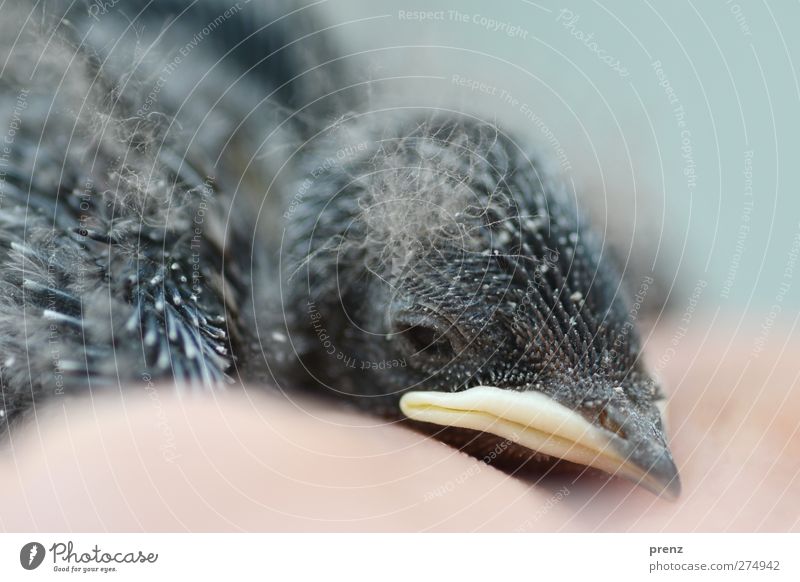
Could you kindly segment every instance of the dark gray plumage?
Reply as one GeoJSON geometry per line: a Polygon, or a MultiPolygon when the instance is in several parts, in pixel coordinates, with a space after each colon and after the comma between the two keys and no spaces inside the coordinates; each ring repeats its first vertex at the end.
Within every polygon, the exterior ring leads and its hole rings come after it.
{"type": "MultiPolygon", "coordinates": [[[[456,392],[480,385],[543,393],[626,442],[624,455],[649,469],[677,492],[676,472],[668,451],[657,403],[664,396],[643,367],[637,333],[633,330],[620,276],[599,241],[580,219],[562,186],[532,156],[494,126],[470,119],[427,118],[398,123],[364,136],[364,120],[354,120],[355,139],[344,122],[309,160],[336,158],[335,149],[348,148],[346,159],[319,174],[304,190],[303,202],[290,217],[286,229],[282,310],[297,318],[286,336],[307,341],[293,341],[292,348],[315,381],[383,415],[400,417],[400,397],[412,390],[456,392]]],[[[494,447],[497,439],[461,429],[438,429],[435,434],[480,455],[494,447]]],[[[506,446],[502,457],[527,456],[515,446],[506,446]]]]}
{"type": "MultiPolygon", "coordinates": [[[[187,9],[129,3],[95,22],[79,9],[45,14],[45,28],[25,24],[20,42],[4,30],[25,23],[25,8],[0,25],[6,67],[0,75],[0,96],[10,121],[21,118],[4,162],[0,214],[0,343],[4,423],[23,414],[35,403],[55,394],[166,376],[191,389],[218,389],[235,380],[254,378],[327,389],[385,417],[402,418],[401,397],[412,392],[457,393],[479,386],[543,394],[612,438],[616,452],[661,488],[676,494],[679,485],[656,404],[664,396],[643,368],[620,277],[561,185],[540,159],[493,125],[465,116],[430,115],[424,112],[357,113],[362,103],[350,92],[330,91],[348,75],[321,34],[302,45],[290,42],[315,30],[303,12],[275,21],[286,9],[219,2],[202,2],[187,9]]],[[[478,454],[498,438],[455,423],[436,434],[478,454]]],[[[535,453],[516,442],[505,455],[528,457],[535,453]]]]}

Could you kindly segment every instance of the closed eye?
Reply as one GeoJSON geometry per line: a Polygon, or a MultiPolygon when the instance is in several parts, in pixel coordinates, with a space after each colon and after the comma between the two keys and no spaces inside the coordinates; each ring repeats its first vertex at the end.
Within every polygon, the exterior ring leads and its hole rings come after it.
{"type": "Polygon", "coordinates": [[[450,342],[434,328],[423,325],[414,325],[400,331],[401,337],[418,353],[423,353],[440,357],[451,357],[454,353],[450,342]]]}

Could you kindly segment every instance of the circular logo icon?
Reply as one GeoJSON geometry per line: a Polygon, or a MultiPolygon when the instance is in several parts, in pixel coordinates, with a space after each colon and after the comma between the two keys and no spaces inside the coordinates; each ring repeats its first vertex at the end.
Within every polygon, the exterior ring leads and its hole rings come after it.
{"type": "Polygon", "coordinates": [[[23,546],[20,552],[20,562],[23,568],[27,570],[33,570],[40,566],[45,557],[45,548],[41,543],[35,542],[29,542],[23,546]]]}

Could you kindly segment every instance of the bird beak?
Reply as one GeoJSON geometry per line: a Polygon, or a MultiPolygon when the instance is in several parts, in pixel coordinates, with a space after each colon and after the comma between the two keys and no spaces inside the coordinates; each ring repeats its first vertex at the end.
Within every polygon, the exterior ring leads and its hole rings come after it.
{"type": "Polygon", "coordinates": [[[597,468],[613,475],[622,476],[639,484],[656,494],[671,499],[677,498],[681,488],[677,470],[659,428],[655,430],[652,423],[625,422],[622,435],[589,421],[579,412],[564,406],[545,394],[534,391],[518,391],[488,386],[480,386],[453,393],[417,391],[404,394],[400,402],[401,411],[410,419],[443,426],[466,428],[493,434],[537,452],[583,465],[597,468]]]}

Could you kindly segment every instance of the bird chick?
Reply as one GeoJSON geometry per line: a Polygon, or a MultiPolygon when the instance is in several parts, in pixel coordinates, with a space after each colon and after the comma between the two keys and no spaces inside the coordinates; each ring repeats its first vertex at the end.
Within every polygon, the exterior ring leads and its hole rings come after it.
{"type": "Polygon", "coordinates": [[[125,2],[97,20],[80,5],[46,4],[33,19],[27,2],[13,2],[0,21],[0,53],[7,64],[0,75],[0,116],[16,129],[2,160],[0,224],[0,429],[23,417],[46,397],[89,389],[113,389],[159,378],[196,391],[218,390],[234,381],[266,377],[319,386],[385,417],[407,420],[477,455],[501,438],[505,457],[553,457],[625,476],[656,492],[674,496],[681,489],[659,411],[664,396],[645,369],[620,277],[563,186],[533,154],[496,126],[465,116],[381,113],[352,101],[331,99],[343,65],[311,31],[324,30],[281,3],[237,3],[209,0],[187,7],[171,2],[125,2]],[[215,34],[199,45],[197,30],[212,30],[215,34]],[[296,41],[316,38],[316,52],[296,41]]]}
{"type": "Polygon", "coordinates": [[[542,163],[495,126],[465,116],[378,120],[366,116],[344,121],[306,154],[310,179],[303,183],[303,202],[287,215],[282,296],[284,312],[294,314],[287,331],[303,365],[315,382],[387,417],[411,419],[440,437],[480,456],[501,438],[503,456],[558,458],[626,477],[657,493],[674,498],[680,491],[679,475],[670,453],[660,412],[665,396],[643,366],[640,346],[618,272],[599,238],[583,223],[564,186],[542,163]],[[313,165],[326,158],[339,160],[320,169],[313,165]]]}

